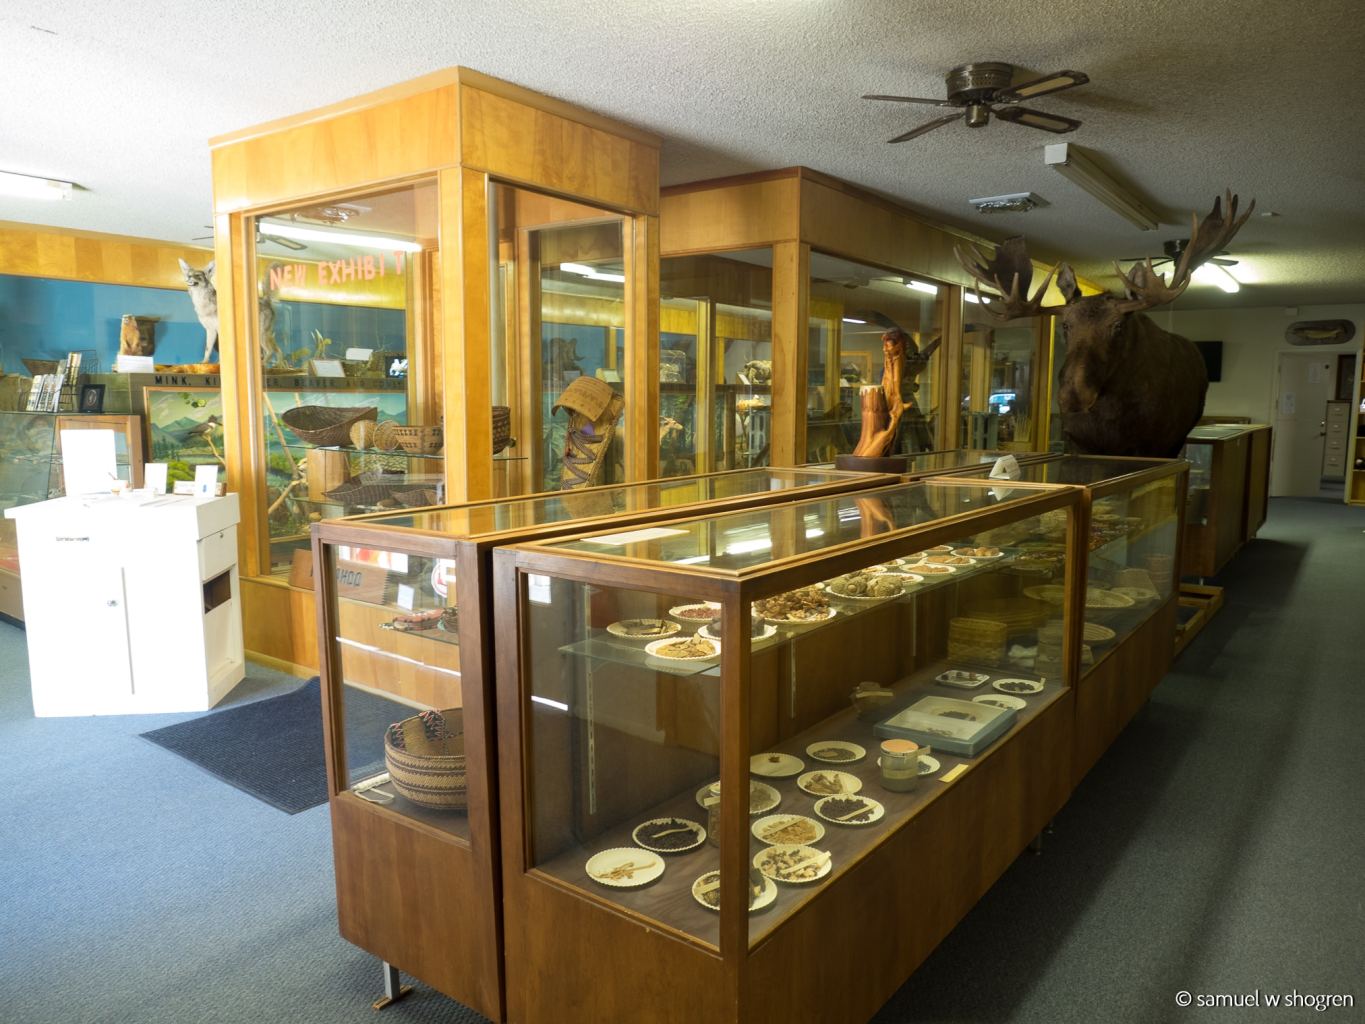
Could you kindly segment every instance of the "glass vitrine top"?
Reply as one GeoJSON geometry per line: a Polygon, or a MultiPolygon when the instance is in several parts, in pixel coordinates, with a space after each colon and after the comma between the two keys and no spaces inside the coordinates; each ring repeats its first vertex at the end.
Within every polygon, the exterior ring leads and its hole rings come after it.
{"type": "Polygon", "coordinates": [[[366,523],[382,524],[385,528],[408,529],[467,539],[497,533],[530,529],[564,522],[681,507],[771,492],[846,483],[856,479],[858,474],[801,468],[774,469],[765,468],[752,470],[541,494],[505,500],[357,517],[366,523]]]}
{"type": "Polygon", "coordinates": [[[883,537],[968,512],[1035,501],[1049,492],[1017,489],[1002,499],[988,482],[944,482],[931,480],[753,510],[682,521],[652,527],[603,532],[545,543],[549,550],[628,559],[635,562],[742,573],[756,570],[783,559],[813,554],[855,541],[883,537]]]}
{"type": "MultiPolygon", "coordinates": [[[[1167,468],[1175,473],[1180,460],[1113,459],[1102,457],[1066,456],[1056,460],[1021,464],[1019,480],[1033,483],[1094,486],[1100,483],[1157,469],[1167,468]]],[[[989,472],[983,468],[982,473],[989,472]]]]}
{"type": "Polygon", "coordinates": [[[1256,425],[1239,424],[1235,425],[1223,424],[1207,424],[1193,428],[1186,437],[1188,441],[1210,441],[1227,440],[1256,429],[1261,429],[1256,425]]]}

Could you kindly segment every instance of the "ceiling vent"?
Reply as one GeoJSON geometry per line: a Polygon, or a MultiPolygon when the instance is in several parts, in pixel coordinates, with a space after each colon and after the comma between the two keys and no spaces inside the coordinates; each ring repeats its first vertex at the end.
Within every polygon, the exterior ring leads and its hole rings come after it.
{"type": "Polygon", "coordinates": [[[1027,212],[1037,207],[1049,205],[1037,194],[1030,192],[968,199],[968,202],[981,213],[1018,213],[1027,212]]]}

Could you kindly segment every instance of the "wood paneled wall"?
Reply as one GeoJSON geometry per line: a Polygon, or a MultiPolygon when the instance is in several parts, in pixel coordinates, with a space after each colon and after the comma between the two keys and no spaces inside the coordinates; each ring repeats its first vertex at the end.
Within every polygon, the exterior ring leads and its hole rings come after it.
{"type": "Polygon", "coordinates": [[[8,274],[131,286],[183,289],[186,283],[177,261],[183,259],[199,268],[212,258],[212,250],[152,240],[9,222],[0,222],[0,274],[8,274]]]}

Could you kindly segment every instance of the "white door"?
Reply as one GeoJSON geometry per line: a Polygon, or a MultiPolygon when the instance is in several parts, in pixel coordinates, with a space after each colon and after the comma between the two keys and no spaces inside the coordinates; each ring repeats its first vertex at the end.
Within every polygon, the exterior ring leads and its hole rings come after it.
{"type": "Polygon", "coordinates": [[[1313,352],[1287,352],[1279,354],[1278,363],[1270,492],[1274,496],[1318,496],[1321,488],[1321,472],[1325,439],[1327,402],[1334,397],[1335,381],[1332,356],[1313,352]]]}

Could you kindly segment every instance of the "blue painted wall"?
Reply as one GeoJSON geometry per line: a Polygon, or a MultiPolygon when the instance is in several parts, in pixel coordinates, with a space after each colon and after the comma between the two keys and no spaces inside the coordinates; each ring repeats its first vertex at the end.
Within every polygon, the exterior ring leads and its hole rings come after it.
{"type": "Polygon", "coordinates": [[[204,336],[187,293],[180,290],[128,286],[5,275],[0,275],[0,366],[8,373],[27,373],[21,361],[22,357],[60,359],[73,350],[96,350],[102,371],[111,371],[118,349],[120,322],[123,314],[162,317],[156,329],[157,346],[155,356],[157,363],[197,363],[202,357],[204,336]]]}

